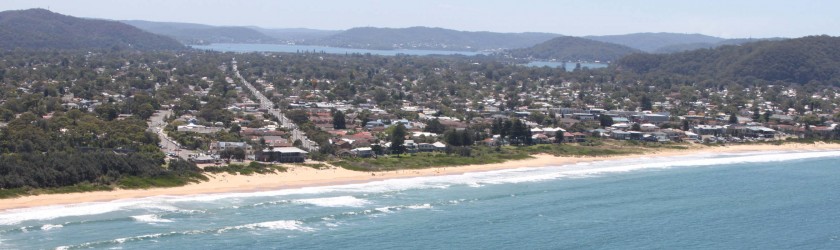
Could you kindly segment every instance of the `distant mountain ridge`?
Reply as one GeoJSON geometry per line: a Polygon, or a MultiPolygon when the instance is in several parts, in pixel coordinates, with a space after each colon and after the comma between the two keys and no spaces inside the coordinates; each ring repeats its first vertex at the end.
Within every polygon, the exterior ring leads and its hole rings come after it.
{"type": "Polygon", "coordinates": [[[370,49],[421,49],[467,51],[479,51],[496,50],[529,47],[561,35],[546,33],[505,33],[461,31],[439,28],[421,27],[399,28],[385,28],[363,27],[350,29],[343,32],[316,40],[307,42],[307,44],[340,47],[370,49]]]}
{"type": "Polygon", "coordinates": [[[630,70],[640,74],[658,74],[679,75],[692,77],[701,76],[714,79],[731,79],[747,81],[760,80],[770,82],[788,82],[802,84],[806,84],[813,81],[827,83],[840,84],[840,37],[820,36],[811,36],[801,38],[770,41],[761,41],[736,45],[728,45],[710,49],[702,49],[670,54],[637,54],[626,56],[616,63],[620,70],[630,70]]]}
{"type": "Polygon", "coordinates": [[[56,13],[43,9],[0,11],[0,48],[5,49],[90,49],[115,48],[127,48],[141,50],[176,50],[185,48],[182,44],[171,38],[146,32],[129,25],[113,21],[77,18],[56,13]]]}
{"type": "Polygon", "coordinates": [[[627,46],[650,53],[673,53],[692,50],[713,48],[725,45],[737,45],[752,42],[768,40],[780,40],[784,38],[739,38],[729,39],[699,34],[663,33],[636,33],[620,35],[592,36],[585,36],[584,38],[627,46]]]}
{"type": "Polygon", "coordinates": [[[162,22],[156,22],[136,20],[127,20],[122,22],[152,33],[168,36],[174,38],[183,43],[188,44],[227,43],[270,43],[275,42],[275,39],[255,30],[243,27],[224,27],[186,23],[162,22]]]}
{"type": "Polygon", "coordinates": [[[152,33],[168,36],[172,37],[186,44],[234,43],[291,43],[302,42],[306,40],[317,39],[338,33],[340,31],[333,31],[309,29],[270,29],[251,26],[216,26],[190,23],[168,22],[160,22],[136,20],[125,20],[120,22],[126,23],[152,33]]]}
{"type": "Polygon", "coordinates": [[[616,60],[626,55],[634,53],[640,53],[641,51],[636,49],[621,45],[597,41],[583,38],[567,36],[562,36],[528,48],[514,49],[507,52],[510,56],[515,58],[526,59],[573,61],[601,61],[606,62],[616,60]]]}

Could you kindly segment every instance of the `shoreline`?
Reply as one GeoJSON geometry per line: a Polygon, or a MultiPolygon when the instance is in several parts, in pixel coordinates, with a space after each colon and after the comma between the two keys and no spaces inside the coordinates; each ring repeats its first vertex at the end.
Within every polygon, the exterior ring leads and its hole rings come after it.
{"type": "Polygon", "coordinates": [[[430,176],[457,175],[472,172],[482,172],[530,167],[560,166],[586,162],[629,159],[645,157],[658,157],[681,156],[708,153],[726,153],[776,151],[811,151],[840,150],[840,144],[817,143],[813,144],[797,144],[789,143],[780,145],[734,145],[714,147],[693,147],[689,149],[660,149],[640,154],[613,156],[590,156],[578,157],[568,156],[560,157],[542,154],[530,159],[509,161],[501,163],[479,165],[449,166],[420,169],[410,169],[393,171],[373,172],[352,171],[341,168],[333,168],[321,170],[302,166],[291,166],[287,172],[261,175],[257,174],[248,176],[240,175],[232,175],[225,173],[208,175],[209,181],[185,185],[180,187],[141,189],[118,189],[110,191],[100,191],[76,193],[50,194],[1,199],[0,212],[9,210],[35,207],[64,205],[93,202],[100,202],[161,196],[182,196],[223,193],[240,193],[312,187],[362,183],[385,180],[430,176]]]}

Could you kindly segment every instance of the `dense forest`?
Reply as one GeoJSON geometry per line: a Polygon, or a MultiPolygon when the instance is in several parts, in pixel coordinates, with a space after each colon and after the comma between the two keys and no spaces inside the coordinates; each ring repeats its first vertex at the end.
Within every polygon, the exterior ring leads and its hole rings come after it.
{"type": "Polygon", "coordinates": [[[85,19],[58,14],[42,9],[29,9],[31,10],[9,11],[0,12],[0,48],[9,50],[17,48],[28,49],[91,49],[114,48],[129,48],[139,50],[175,50],[184,49],[183,45],[171,38],[146,32],[129,25],[113,21],[85,19]]]}
{"type": "Polygon", "coordinates": [[[612,61],[632,53],[636,53],[641,51],[626,46],[608,43],[575,37],[566,36],[552,39],[543,43],[538,44],[532,47],[520,49],[516,49],[508,51],[510,55],[516,58],[532,58],[544,60],[577,61],[612,61]]]}
{"type": "Polygon", "coordinates": [[[775,41],[764,41],[744,44],[739,46],[724,46],[713,49],[703,49],[686,52],[664,55],[642,54],[629,55],[616,63],[618,70],[630,71],[640,74],[668,75],[675,78],[684,77],[692,78],[698,81],[714,79],[737,81],[747,83],[759,81],[770,82],[806,84],[810,83],[840,86],[840,48],[840,38],[825,36],[812,36],[803,38],[775,41]]]}

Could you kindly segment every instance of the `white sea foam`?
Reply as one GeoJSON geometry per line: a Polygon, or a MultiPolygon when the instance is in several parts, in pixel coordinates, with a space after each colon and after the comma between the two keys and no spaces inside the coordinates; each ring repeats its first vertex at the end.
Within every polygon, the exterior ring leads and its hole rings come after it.
{"type": "Polygon", "coordinates": [[[432,208],[432,205],[427,203],[426,204],[414,205],[406,206],[406,208],[413,209],[428,209],[432,208]]]}
{"type": "Polygon", "coordinates": [[[172,222],[172,220],[159,218],[161,217],[160,216],[155,214],[149,214],[145,215],[141,215],[131,216],[134,220],[138,222],[155,223],[165,223],[172,222]]]}
{"type": "Polygon", "coordinates": [[[44,231],[47,231],[55,229],[61,228],[64,226],[62,225],[56,225],[50,224],[46,224],[42,226],[41,227],[40,229],[44,231]]]}
{"type": "Polygon", "coordinates": [[[178,208],[166,204],[165,200],[156,197],[154,198],[132,199],[107,202],[99,202],[65,205],[49,206],[20,209],[13,209],[0,213],[0,225],[12,225],[17,224],[23,221],[38,220],[49,220],[64,217],[92,215],[101,214],[128,209],[142,209],[152,211],[177,211],[178,208]]]}
{"type": "MultiPolygon", "coordinates": [[[[221,200],[232,200],[253,197],[270,197],[294,195],[340,193],[357,193],[361,195],[371,193],[389,193],[415,189],[447,188],[453,185],[463,185],[468,186],[543,181],[564,178],[585,178],[607,174],[643,170],[663,169],[679,167],[697,167],[729,164],[783,161],[827,157],[840,157],[840,151],[802,151],[800,152],[759,152],[712,154],[707,153],[675,157],[650,157],[620,160],[583,163],[541,168],[524,168],[462,174],[458,175],[422,177],[384,180],[367,183],[293,189],[248,193],[231,193],[185,196],[167,196],[139,199],[122,200],[109,202],[31,208],[10,210],[0,213],[0,225],[11,225],[30,220],[48,220],[63,217],[99,214],[128,209],[141,209],[170,211],[179,210],[171,205],[180,202],[205,202],[221,200]]],[[[357,207],[366,205],[368,201],[350,196],[325,198],[300,199],[293,202],[329,207],[357,207]]]]}
{"type": "Polygon", "coordinates": [[[367,200],[356,198],[352,196],[341,196],[337,197],[316,198],[308,199],[302,199],[294,200],[293,203],[309,204],[317,206],[326,207],[361,207],[369,203],[367,200]]]}
{"type": "Polygon", "coordinates": [[[227,227],[217,230],[217,233],[221,233],[232,230],[260,229],[281,230],[290,230],[294,231],[311,232],[315,230],[309,227],[303,226],[303,222],[292,220],[280,220],[278,221],[272,221],[256,223],[248,224],[244,225],[227,227]]]}

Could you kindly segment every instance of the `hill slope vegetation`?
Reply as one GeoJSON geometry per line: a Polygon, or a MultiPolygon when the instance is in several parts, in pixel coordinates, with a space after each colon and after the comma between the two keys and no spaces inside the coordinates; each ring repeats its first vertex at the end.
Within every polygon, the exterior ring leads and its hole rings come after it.
{"type": "Polygon", "coordinates": [[[529,48],[509,50],[509,54],[516,58],[526,58],[544,60],[579,61],[613,61],[626,55],[640,52],[640,51],[626,46],[608,43],[575,37],[565,36],[552,39],[529,48]]]}
{"type": "Polygon", "coordinates": [[[146,32],[129,25],[114,21],[84,19],[58,14],[42,9],[30,9],[28,10],[8,11],[0,12],[0,48],[9,50],[17,48],[28,49],[82,49],[105,48],[127,48],[141,50],[170,50],[183,49],[183,45],[171,38],[146,32]]]}
{"type": "Polygon", "coordinates": [[[765,41],[736,45],[724,46],[712,49],[703,49],[679,53],[658,55],[650,54],[638,54],[625,57],[617,62],[619,68],[642,74],[673,74],[692,77],[700,76],[747,81],[758,80],[772,82],[776,81],[803,84],[812,82],[836,84],[840,82],[840,38],[827,36],[811,36],[801,38],[776,41],[765,41]]]}

